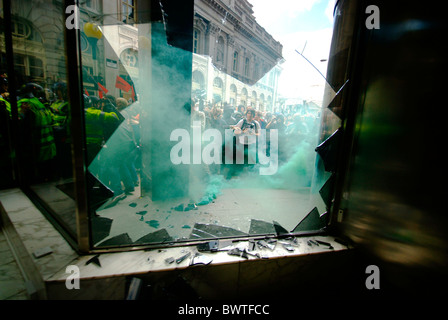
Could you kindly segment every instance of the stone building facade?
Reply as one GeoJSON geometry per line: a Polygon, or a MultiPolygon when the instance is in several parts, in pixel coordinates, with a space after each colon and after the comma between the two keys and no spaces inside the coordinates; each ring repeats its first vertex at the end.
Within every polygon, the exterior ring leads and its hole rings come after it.
{"type": "MultiPolygon", "coordinates": [[[[262,110],[274,110],[277,100],[277,90],[278,78],[281,72],[282,45],[277,41],[261,26],[256,22],[251,5],[248,0],[195,0],[194,7],[193,37],[192,96],[196,96],[200,92],[205,101],[211,102],[228,103],[233,106],[242,105],[262,110]]],[[[80,2],[80,36],[82,56],[82,69],[84,86],[89,94],[98,95],[97,82],[102,84],[114,95],[130,99],[130,93],[122,92],[115,87],[115,80],[118,75],[130,81],[139,79],[139,24],[134,18],[138,12],[138,1],[127,0],[121,1],[86,0],[80,2]],[[83,25],[87,22],[92,22],[102,26],[103,38],[93,44],[83,31],[83,25]],[[93,50],[97,51],[98,57],[93,59],[93,50]]],[[[66,71],[64,51],[64,39],[62,2],[47,10],[43,1],[30,1],[28,6],[16,6],[13,1],[13,25],[15,65],[23,79],[17,79],[20,84],[32,81],[40,84],[45,88],[51,89],[53,84],[59,81],[66,82],[66,71]]],[[[6,68],[5,48],[1,48],[2,54],[2,69],[6,68]]]]}
{"type": "Polygon", "coordinates": [[[279,64],[282,60],[282,45],[277,41],[261,26],[257,23],[253,14],[252,5],[246,0],[195,0],[195,7],[193,31],[193,92],[201,91],[206,93],[206,100],[210,102],[226,102],[234,106],[241,105],[250,106],[263,111],[273,111],[277,100],[277,94],[278,78],[281,72],[279,64]]]}

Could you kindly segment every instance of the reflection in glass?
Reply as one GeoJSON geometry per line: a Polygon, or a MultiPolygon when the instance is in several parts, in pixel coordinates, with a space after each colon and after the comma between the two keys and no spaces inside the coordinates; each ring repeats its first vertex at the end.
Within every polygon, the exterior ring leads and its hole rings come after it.
{"type": "MultiPolygon", "coordinates": [[[[107,195],[102,202],[92,206],[94,245],[98,247],[121,245],[163,243],[195,239],[234,237],[304,231],[306,225],[319,228],[324,226],[319,218],[328,209],[319,192],[330,174],[316,174],[323,169],[314,150],[322,141],[321,124],[325,106],[319,101],[304,99],[291,100],[279,94],[278,87],[284,61],[282,44],[256,22],[251,9],[241,7],[238,1],[232,2],[231,9],[220,15],[212,10],[205,1],[194,1],[194,10],[184,10],[180,16],[168,3],[163,1],[152,7],[152,21],[134,18],[145,16],[144,8],[132,7],[132,24],[122,16],[130,7],[129,1],[118,7],[104,7],[104,20],[96,22],[102,35],[96,43],[88,43],[96,53],[95,59],[87,49],[82,52],[87,145],[89,163],[88,170],[93,180],[89,192],[102,189],[107,195]],[[240,30],[231,31],[230,25],[239,23],[240,30]],[[311,217],[314,221],[300,224],[305,217],[311,217]],[[252,18],[241,20],[241,12],[252,18]],[[189,28],[178,28],[184,22],[189,28]]],[[[89,15],[81,15],[82,25],[89,22],[89,15]]],[[[291,81],[303,81],[297,73],[291,81]]],[[[324,87],[326,79],[320,78],[319,87],[324,87]]],[[[89,37],[84,31],[80,37],[89,37]]]]}
{"type": "MultiPolygon", "coordinates": [[[[9,88],[9,84],[10,80],[8,79],[7,68],[7,60],[6,56],[4,27],[0,29],[0,54],[1,52],[0,61],[0,147],[2,151],[0,154],[0,170],[2,173],[2,177],[0,180],[0,189],[11,188],[14,184],[15,176],[14,178],[13,164],[16,156],[12,146],[12,116],[10,95],[9,88]]],[[[1,25],[3,26],[4,17],[3,16],[3,10],[0,11],[1,25]]],[[[0,8],[3,9],[3,1],[0,1],[0,8]]]]}
{"type": "Polygon", "coordinates": [[[7,100],[16,99],[18,110],[18,149],[16,154],[19,161],[19,167],[23,169],[20,175],[22,181],[32,192],[43,206],[47,208],[62,225],[72,238],[76,239],[75,198],[72,170],[70,119],[70,108],[67,87],[67,78],[64,39],[64,32],[61,32],[61,26],[65,26],[64,14],[65,10],[61,2],[44,3],[23,0],[11,2],[11,17],[13,66],[5,64],[6,49],[4,38],[1,42],[2,63],[0,72],[9,83],[14,83],[18,91],[10,93],[7,87],[2,89],[2,94],[7,100]]]}

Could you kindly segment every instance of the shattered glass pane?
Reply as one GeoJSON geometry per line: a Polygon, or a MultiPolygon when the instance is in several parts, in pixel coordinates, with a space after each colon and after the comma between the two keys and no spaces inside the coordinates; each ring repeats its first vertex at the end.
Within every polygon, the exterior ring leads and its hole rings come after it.
{"type": "MultiPolygon", "coordinates": [[[[202,0],[177,2],[162,0],[149,2],[137,1],[136,12],[125,16],[113,5],[105,7],[93,26],[93,30],[82,30],[81,35],[89,45],[82,54],[86,117],[86,130],[90,180],[89,189],[94,245],[100,247],[119,245],[171,244],[185,241],[267,235],[285,238],[294,232],[308,231],[321,224],[306,222],[316,217],[313,208],[323,213],[328,202],[324,186],[328,179],[328,163],[322,153],[318,155],[315,150],[340,126],[340,119],[331,111],[343,86],[339,83],[329,83],[325,77],[332,32],[332,19],[327,19],[321,6],[312,8],[325,27],[308,34],[300,33],[302,27],[293,24],[286,11],[268,19],[274,7],[259,1],[216,1],[219,11],[212,8],[209,2],[202,0]]],[[[270,248],[278,244],[264,241],[255,245],[270,248]]],[[[81,14],[82,26],[90,21],[88,15],[81,14]]],[[[249,257],[248,252],[238,252],[249,257]]],[[[287,245],[287,251],[295,248],[287,245]]]]}

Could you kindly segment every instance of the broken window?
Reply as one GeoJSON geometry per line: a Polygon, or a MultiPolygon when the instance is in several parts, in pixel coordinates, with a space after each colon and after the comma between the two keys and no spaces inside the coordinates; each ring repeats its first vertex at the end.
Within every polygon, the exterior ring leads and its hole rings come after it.
{"type": "MultiPolygon", "coordinates": [[[[139,24],[129,25],[113,20],[114,12],[103,12],[104,17],[96,22],[97,39],[88,43],[97,49],[96,58],[82,52],[83,63],[92,67],[83,79],[86,127],[90,213],[94,248],[104,248],[126,245],[170,244],[207,239],[220,239],[272,235],[298,234],[325,230],[327,213],[332,200],[332,161],[339,134],[332,135],[338,127],[340,119],[327,108],[329,102],[326,93],[334,97],[336,90],[327,83],[325,75],[332,33],[332,18],[325,15],[325,8],[332,8],[333,1],[325,1],[325,6],[315,4],[311,12],[326,28],[314,24],[308,29],[299,24],[284,24],[292,18],[286,12],[276,8],[272,16],[266,16],[273,6],[254,1],[252,10],[245,6],[239,7],[246,19],[235,8],[236,4],[229,7],[217,0],[223,10],[214,10],[206,0],[184,1],[181,10],[168,1],[152,2],[150,9],[138,2],[139,24]],[[201,34],[193,28],[194,17],[204,23],[204,30],[201,34]],[[237,74],[239,55],[242,59],[245,78],[237,74]],[[253,76],[249,76],[251,60],[255,61],[253,76]],[[200,36],[204,44],[204,49],[198,50],[200,36]]],[[[304,8],[296,6],[297,14],[305,15],[304,8]]]]}

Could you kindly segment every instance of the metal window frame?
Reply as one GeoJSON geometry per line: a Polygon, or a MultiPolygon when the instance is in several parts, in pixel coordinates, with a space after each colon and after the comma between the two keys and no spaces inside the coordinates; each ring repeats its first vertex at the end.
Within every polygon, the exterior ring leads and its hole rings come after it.
{"type": "MultiPolygon", "coordinates": [[[[77,139],[72,139],[72,154],[73,172],[75,191],[76,213],[77,237],[78,251],[81,253],[89,253],[91,250],[91,231],[89,219],[89,213],[87,187],[87,179],[85,133],[83,100],[82,81],[81,40],[81,32],[75,28],[69,29],[64,27],[65,33],[65,44],[66,64],[68,79],[68,86],[69,98],[71,106],[81,106],[78,108],[70,107],[71,119],[70,128],[72,136],[77,137],[77,139]]],[[[64,3],[65,8],[71,5],[79,6],[79,0],[65,0],[64,3]]],[[[65,12],[65,20],[70,15],[65,12]]]]}

